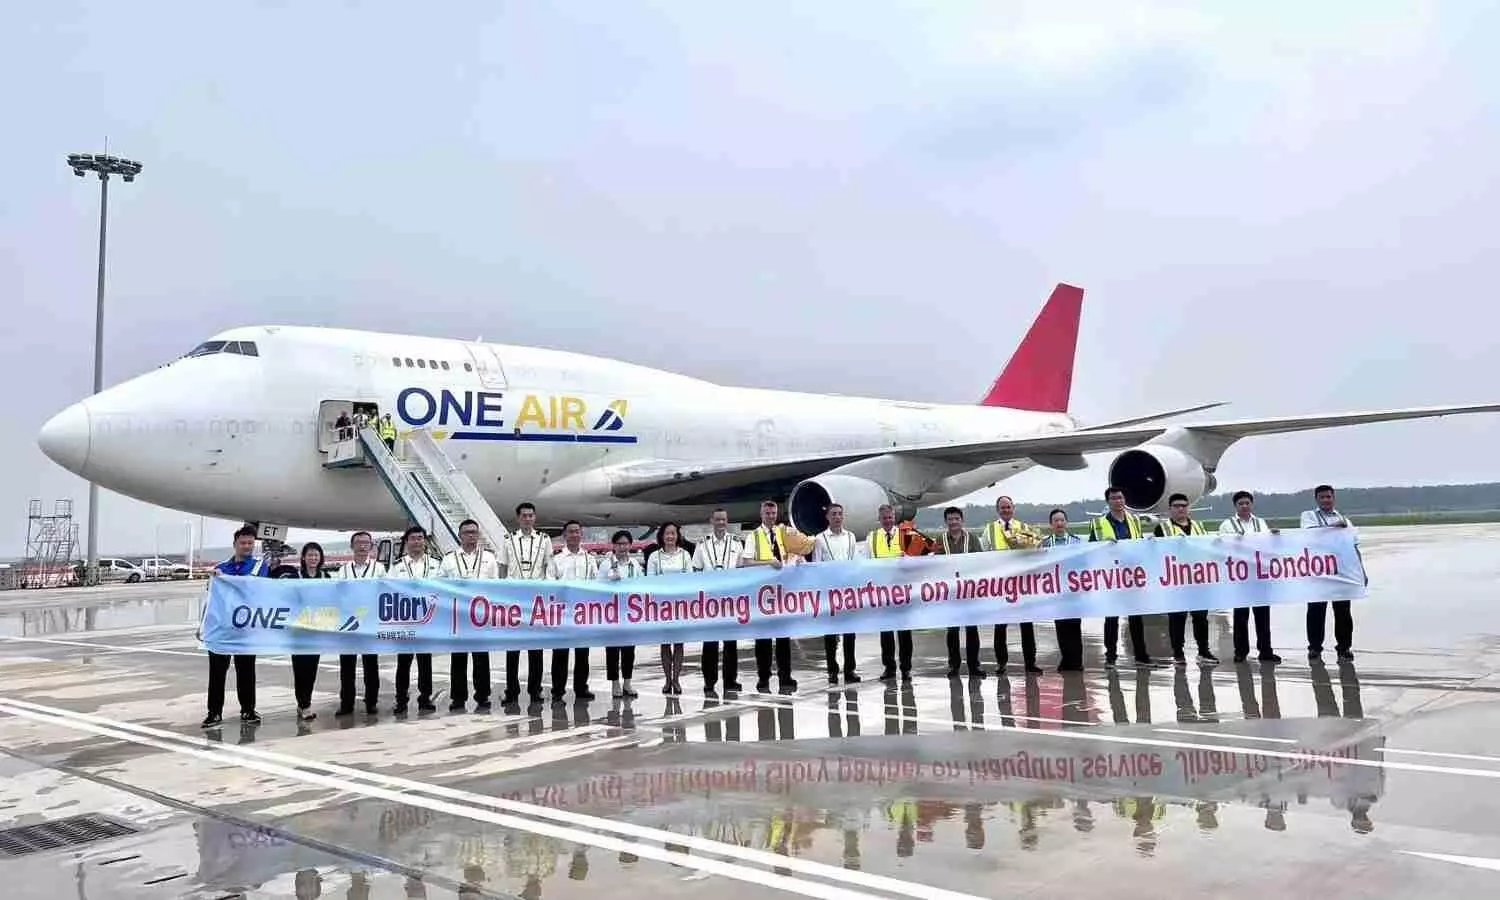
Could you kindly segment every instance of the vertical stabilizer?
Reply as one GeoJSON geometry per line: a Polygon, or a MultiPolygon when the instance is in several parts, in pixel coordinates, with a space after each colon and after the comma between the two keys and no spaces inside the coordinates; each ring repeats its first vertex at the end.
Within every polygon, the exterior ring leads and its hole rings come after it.
{"type": "Polygon", "coordinates": [[[1064,413],[1068,411],[1083,295],[1082,288],[1059,282],[1001,373],[981,400],[979,405],[1042,412],[1064,413]]]}

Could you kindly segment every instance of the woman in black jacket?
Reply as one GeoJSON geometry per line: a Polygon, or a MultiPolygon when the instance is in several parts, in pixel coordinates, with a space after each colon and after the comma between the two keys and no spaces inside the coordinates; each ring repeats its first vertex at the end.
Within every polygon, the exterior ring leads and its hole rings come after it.
{"type": "MultiPolygon", "coordinates": [[[[295,696],[298,709],[297,715],[299,720],[308,721],[316,718],[316,714],[310,709],[313,691],[318,671],[320,656],[316,654],[293,654],[291,658],[295,696]]],[[[309,542],[301,549],[300,564],[295,577],[302,578],[320,579],[329,577],[324,570],[324,554],[322,546],[316,542],[309,542]]]]}

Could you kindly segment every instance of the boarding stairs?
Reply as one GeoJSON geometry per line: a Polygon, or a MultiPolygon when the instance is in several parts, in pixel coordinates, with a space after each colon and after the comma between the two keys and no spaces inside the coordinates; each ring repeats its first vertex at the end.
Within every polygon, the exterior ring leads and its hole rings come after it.
{"type": "Polygon", "coordinates": [[[479,524],[483,545],[496,552],[508,536],[508,531],[464,471],[451,461],[437,440],[425,428],[408,432],[396,442],[399,454],[388,449],[374,428],[366,427],[358,431],[359,448],[366,464],[376,469],[387,488],[412,522],[423,527],[438,550],[444,554],[460,549],[458,532],[461,521],[472,519],[479,524]]]}

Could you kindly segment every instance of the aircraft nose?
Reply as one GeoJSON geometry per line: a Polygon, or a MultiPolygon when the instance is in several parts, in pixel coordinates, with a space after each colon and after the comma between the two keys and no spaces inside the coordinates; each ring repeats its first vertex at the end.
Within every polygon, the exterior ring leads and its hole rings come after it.
{"type": "Polygon", "coordinates": [[[89,412],[83,403],[77,403],[61,411],[44,424],[38,436],[39,448],[54,462],[75,474],[83,474],[89,456],[91,441],[91,422],[89,412]]]}

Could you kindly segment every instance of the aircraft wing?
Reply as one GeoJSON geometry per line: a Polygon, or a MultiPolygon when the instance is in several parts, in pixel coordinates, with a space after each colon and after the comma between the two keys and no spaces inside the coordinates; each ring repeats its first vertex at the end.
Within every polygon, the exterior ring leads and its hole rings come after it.
{"type": "MultiPolygon", "coordinates": [[[[1500,403],[1490,404],[1441,406],[1188,424],[1156,424],[1102,427],[986,441],[895,446],[834,453],[697,462],[682,460],[643,460],[606,468],[612,496],[661,503],[725,502],[729,496],[745,494],[779,495],[799,481],[860,460],[889,454],[906,455],[950,463],[967,468],[1021,460],[1066,461],[1091,453],[1128,449],[1173,430],[1182,430],[1221,453],[1238,440],[1249,437],[1372,423],[1500,411],[1500,403]]],[[[1078,468],[1061,463],[1058,468],[1078,468]]]]}

